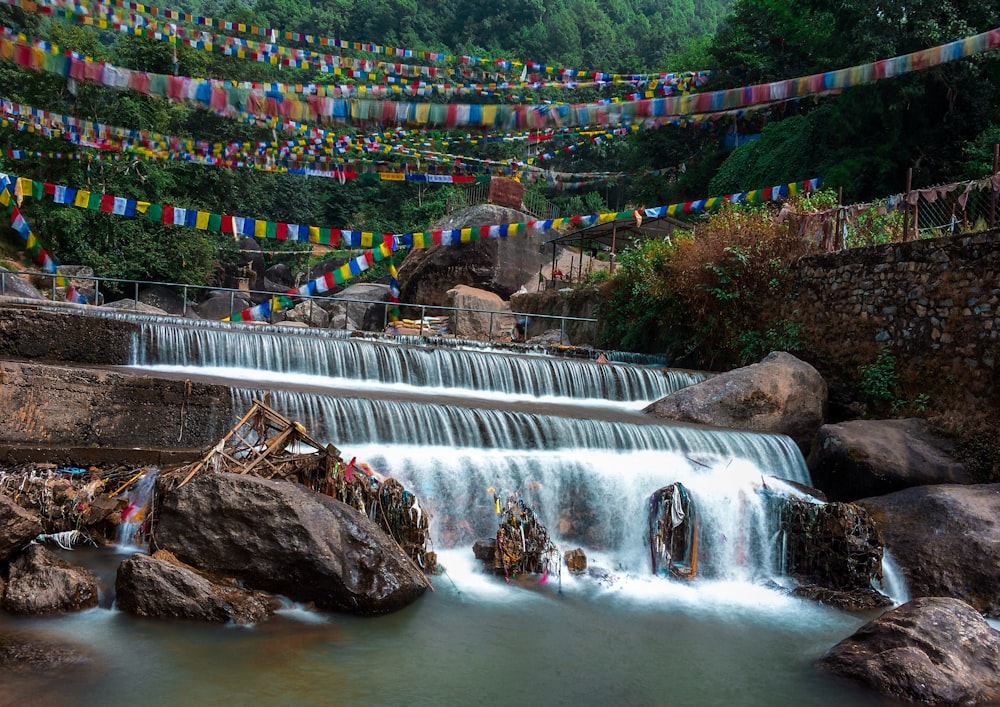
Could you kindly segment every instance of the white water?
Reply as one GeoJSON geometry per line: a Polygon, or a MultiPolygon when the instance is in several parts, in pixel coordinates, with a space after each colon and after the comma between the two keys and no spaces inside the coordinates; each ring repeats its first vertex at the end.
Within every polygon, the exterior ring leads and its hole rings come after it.
{"type": "Polygon", "coordinates": [[[681,387],[703,379],[703,374],[567,359],[500,352],[402,346],[389,342],[335,338],[310,334],[220,330],[212,328],[189,328],[142,322],[139,337],[135,343],[132,364],[139,366],[167,365],[245,369],[282,374],[294,373],[340,381],[350,380],[367,387],[373,384],[471,392],[480,396],[483,391],[529,397],[605,399],[615,401],[653,401],[681,387]]]}
{"type": "Polygon", "coordinates": [[[123,548],[137,548],[141,543],[136,542],[139,531],[147,517],[158,470],[152,467],[128,487],[125,493],[129,503],[122,512],[122,521],[118,527],[116,540],[118,545],[123,548]]]}

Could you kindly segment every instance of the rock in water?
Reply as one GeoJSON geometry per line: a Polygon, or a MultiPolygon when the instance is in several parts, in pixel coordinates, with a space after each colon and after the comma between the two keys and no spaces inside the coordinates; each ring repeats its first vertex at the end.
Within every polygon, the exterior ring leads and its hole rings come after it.
{"type": "Polygon", "coordinates": [[[0,493],[0,563],[3,563],[37,536],[43,532],[43,527],[37,515],[24,509],[5,496],[0,493]]]}
{"type": "Polygon", "coordinates": [[[882,529],[886,545],[905,577],[911,596],[948,596],[958,598],[982,612],[993,615],[1000,613],[1000,484],[977,485],[941,485],[917,487],[882,496],[859,500],[857,504],[866,508],[882,529]]]}
{"type": "Polygon", "coordinates": [[[179,560],[207,572],[235,577],[251,587],[284,595],[296,601],[314,602],[317,607],[367,615],[387,613],[407,606],[426,590],[430,583],[393,540],[361,513],[341,502],[287,482],[223,473],[200,473],[184,486],[165,494],[154,531],[156,547],[171,551],[179,560]]]}
{"type": "Polygon", "coordinates": [[[926,597],[914,600],[884,614],[836,645],[816,666],[821,669],[858,681],[892,698],[927,704],[966,704],[991,703],[1000,700],[1000,632],[995,630],[970,606],[956,599],[926,597]]]}
{"type": "Polygon", "coordinates": [[[947,483],[967,484],[972,480],[965,466],[951,456],[953,443],[930,434],[925,421],[918,419],[895,420],[857,420],[821,426],[808,460],[809,469],[814,484],[822,488],[832,500],[850,501],[869,496],[877,496],[916,486],[947,483]]]}
{"type": "Polygon", "coordinates": [[[189,619],[211,622],[255,623],[273,614],[274,603],[269,595],[213,581],[179,562],[168,553],[159,552],[154,556],[135,554],[121,563],[116,578],[116,604],[119,609],[140,616],[189,619]]]}
{"type": "Polygon", "coordinates": [[[32,544],[11,563],[9,580],[3,594],[3,608],[14,615],[47,614],[80,610],[96,606],[98,602],[98,592],[97,579],[90,571],[65,561],[41,545],[32,544]]]}
{"type": "Polygon", "coordinates": [[[726,372],[669,394],[646,408],[646,412],[657,417],[744,430],[789,435],[804,453],[808,453],[812,441],[824,420],[824,410],[828,395],[826,382],[812,366],[787,353],[774,351],[759,363],[726,372]]]}

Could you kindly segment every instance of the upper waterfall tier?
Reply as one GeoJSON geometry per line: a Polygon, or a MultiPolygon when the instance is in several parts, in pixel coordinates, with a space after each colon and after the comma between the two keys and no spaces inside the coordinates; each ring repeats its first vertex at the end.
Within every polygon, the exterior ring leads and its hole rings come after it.
{"type": "Polygon", "coordinates": [[[142,323],[132,363],[141,366],[188,366],[253,370],[282,374],[295,374],[402,387],[468,391],[535,398],[595,399],[643,405],[705,378],[701,373],[593,362],[499,351],[403,346],[390,342],[336,337],[311,333],[264,331],[239,331],[202,327],[181,327],[152,322],[142,323]]]}

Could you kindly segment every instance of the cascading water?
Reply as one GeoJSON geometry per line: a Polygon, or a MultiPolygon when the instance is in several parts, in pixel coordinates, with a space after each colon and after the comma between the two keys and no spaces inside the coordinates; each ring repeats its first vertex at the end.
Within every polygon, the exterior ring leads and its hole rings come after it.
{"type": "Polygon", "coordinates": [[[407,390],[459,391],[467,395],[526,400],[571,398],[608,401],[624,406],[641,407],[673,391],[704,379],[701,373],[607,364],[597,365],[587,361],[497,352],[402,346],[386,341],[353,340],[308,334],[249,331],[226,331],[207,327],[191,328],[144,322],[134,349],[133,364],[144,368],[177,366],[222,372],[226,369],[240,369],[241,380],[273,381],[276,374],[294,374],[321,379],[347,387],[380,388],[398,393],[407,390]]]}
{"type": "Polygon", "coordinates": [[[116,540],[119,547],[130,548],[137,546],[141,528],[148,515],[158,469],[150,468],[131,484],[126,491],[127,503],[126,507],[121,513],[121,522],[118,527],[116,540]]]}
{"type": "MultiPolygon", "coordinates": [[[[679,481],[689,488],[704,519],[704,574],[729,579],[769,576],[775,572],[773,519],[760,490],[784,488],[773,476],[807,484],[808,475],[799,451],[787,437],[649,424],[634,424],[401,402],[348,399],[275,390],[271,405],[305,424],[319,440],[331,442],[416,491],[432,514],[435,545],[440,548],[465,547],[496,532],[492,487],[503,497],[516,493],[530,505],[562,549],[584,546],[589,555],[600,557],[607,567],[635,574],[649,573],[648,499],[657,488],[679,481]]],[[[234,389],[234,412],[246,408],[257,392],[234,389]]]]}

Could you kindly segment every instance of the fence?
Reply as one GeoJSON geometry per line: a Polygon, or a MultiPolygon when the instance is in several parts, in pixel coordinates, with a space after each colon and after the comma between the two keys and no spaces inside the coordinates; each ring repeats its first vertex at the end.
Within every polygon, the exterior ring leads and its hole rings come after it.
{"type": "Polygon", "coordinates": [[[779,220],[788,222],[793,231],[826,252],[848,248],[981,231],[995,226],[997,194],[1000,189],[1000,175],[995,174],[981,179],[914,189],[867,203],[837,206],[830,209],[813,212],[797,212],[786,204],[779,215],[779,220]]]}
{"type": "MultiPolygon", "coordinates": [[[[102,291],[129,293],[133,295],[124,309],[139,310],[144,306],[140,298],[143,291],[154,286],[167,287],[177,293],[182,302],[179,316],[186,317],[196,309],[190,298],[210,293],[229,293],[229,318],[242,311],[248,297],[263,301],[273,297],[286,296],[298,301],[297,310],[305,302],[304,315],[309,322],[314,321],[314,308],[329,308],[333,302],[344,307],[343,330],[349,330],[351,309],[366,311],[373,306],[382,308],[381,331],[387,335],[424,337],[430,336],[455,338],[470,331],[474,340],[523,343],[530,337],[559,329],[559,339],[548,343],[565,344],[571,335],[575,344],[598,347],[599,319],[434,305],[399,303],[400,307],[419,314],[416,319],[405,319],[393,324],[388,319],[388,301],[330,296],[285,295],[273,292],[101,277],[90,275],[69,275],[68,277],[90,302],[101,303],[102,291]]],[[[27,276],[44,288],[41,283],[48,283],[47,291],[55,303],[64,300],[65,289],[56,287],[57,275],[32,271],[7,271],[0,269],[0,296],[19,296],[11,278],[27,276]]],[[[282,313],[278,319],[273,312],[267,322],[272,324],[285,319],[282,313]]]]}

